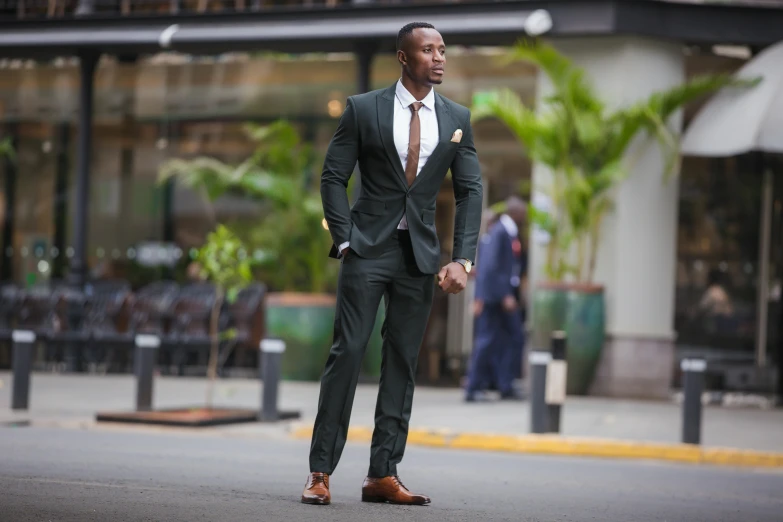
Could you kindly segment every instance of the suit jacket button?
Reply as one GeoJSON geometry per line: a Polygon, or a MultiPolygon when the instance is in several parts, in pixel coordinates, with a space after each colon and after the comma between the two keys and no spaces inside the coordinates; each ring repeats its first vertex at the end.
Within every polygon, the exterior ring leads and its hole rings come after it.
{"type": "Polygon", "coordinates": [[[405,196],[408,198],[412,197],[411,196],[411,194],[409,193],[405,196]]]}

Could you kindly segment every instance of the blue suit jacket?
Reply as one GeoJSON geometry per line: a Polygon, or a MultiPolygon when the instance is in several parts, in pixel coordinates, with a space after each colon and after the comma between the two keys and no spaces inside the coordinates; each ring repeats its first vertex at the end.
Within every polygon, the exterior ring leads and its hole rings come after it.
{"type": "Polygon", "coordinates": [[[477,273],[476,277],[475,298],[484,301],[485,305],[499,305],[507,295],[518,299],[518,285],[512,284],[512,278],[518,281],[522,271],[522,252],[514,252],[514,241],[518,238],[512,238],[500,222],[495,222],[481,239],[478,251],[476,269],[477,273]]]}

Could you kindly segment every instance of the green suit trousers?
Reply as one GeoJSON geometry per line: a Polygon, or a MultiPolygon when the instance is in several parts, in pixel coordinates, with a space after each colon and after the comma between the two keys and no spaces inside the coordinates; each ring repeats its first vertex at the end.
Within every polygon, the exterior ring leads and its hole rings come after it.
{"type": "Polygon", "coordinates": [[[381,376],[375,414],[375,425],[371,446],[369,476],[377,478],[396,475],[398,463],[402,460],[406,444],[411,412],[418,355],[428,321],[434,293],[435,280],[433,274],[424,274],[417,268],[408,231],[397,230],[385,244],[380,255],[373,259],[362,258],[351,251],[342,261],[337,293],[333,343],[321,382],[320,396],[309,458],[311,472],[334,473],[346,441],[354,397],[363,355],[373,328],[380,300],[385,299],[386,315],[382,330],[383,341],[381,376]]]}

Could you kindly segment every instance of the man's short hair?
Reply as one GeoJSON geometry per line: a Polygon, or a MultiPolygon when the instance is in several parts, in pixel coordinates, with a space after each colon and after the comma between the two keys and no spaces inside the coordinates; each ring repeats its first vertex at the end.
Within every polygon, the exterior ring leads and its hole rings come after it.
{"type": "Polygon", "coordinates": [[[401,28],[398,34],[397,41],[397,50],[401,50],[405,40],[412,35],[413,31],[418,28],[423,28],[434,29],[434,26],[428,23],[424,22],[413,22],[408,24],[401,28]]]}

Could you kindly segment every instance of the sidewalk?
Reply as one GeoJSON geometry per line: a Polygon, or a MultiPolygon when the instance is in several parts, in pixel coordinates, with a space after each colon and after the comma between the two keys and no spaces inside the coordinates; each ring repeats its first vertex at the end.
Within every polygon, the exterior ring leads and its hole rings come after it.
{"type": "MultiPolygon", "coordinates": [[[[673,402],[652,402],[579,397],[569,397],[563,409],[560,436],[529,436],[529,402],[463,403],[461,390],[418,386],[416,391],[409,438],[410,443],[455,448],[624,457],[659,458],[685,461],[783,466],[783,410],[768,410],[705,406],[702,428],[702,449],[680,445],[681,408],[673,402]],[[737,450],[752,450],[751,460],[725,456],[738,454],[737,450]],[[713,448],[732,448],[716,454],[713,448]]],[[[135,380],[129,375],[110,376],[58,375],[37,373],[32,376],[30,410],[16,413],[10,409],[11,374],[0,372],[0,425],[18,420],[40,425],[87,428],[99,427],[94,420],[96,411],[130,411],[134,408],[135,380]]],[[[228,436],[309,438],[320,391],[317,383],[282,382],[279,409],[301,411],[302,419],[291,423],[254,423],[202,429],[207,433],[228,436]]],[[[154,384],[154,408],[197,406],[205,404],[206,380],[197,378],[157,377],[154,384]]],[[[261,383],[255,380],[231,379],[219,381],[215,388],[215,405],[256,409],[260,407],[261,383]]],[[[354,403],[349,440],[368,440],[373,421],[377,386],[359,385],[354,403]]]]}

